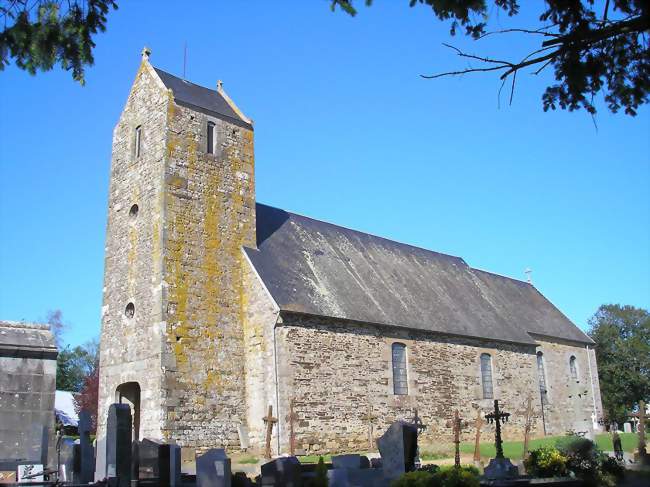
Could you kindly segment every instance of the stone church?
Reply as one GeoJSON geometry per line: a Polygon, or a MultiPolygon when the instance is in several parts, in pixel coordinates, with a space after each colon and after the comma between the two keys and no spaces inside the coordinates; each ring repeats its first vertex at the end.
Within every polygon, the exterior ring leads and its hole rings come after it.
{"type": "MultiPolygon", "coordinates": [[[[214,90],[199,86],[151,66],[147,49],[113,134],[103,296],[100,373],[99,437],[104,436],[109,403],[126,402],[132,406],[135,438],[157,438],[177,443],[186,451],[218,447],[258,451],[264,447],[269,405],[275,418],[272,437],[273,454],[287,453],[292,430],[297,450],[311,453],[365,451],[393,420],[411,418],[416,408],[426,427],[421,440],[424,445],[451,441],[449,421],[456,409],[469,424],[463,431],[464,439],[474,438],[473,420],[480,411],[487,414],[496,398],[512,416],[504,431],[505,438],[522,438],[528,399],[532,405],[532,432],[537,435],[590,430],[603,416],[593,342],[530,283],[472,268],[462,259],[331,224],[255,202],[254,125],[230,99],[219,82],[214,90]]],[[[485,425],[483,438],[489,438],[491,425],[485,425]]]]}

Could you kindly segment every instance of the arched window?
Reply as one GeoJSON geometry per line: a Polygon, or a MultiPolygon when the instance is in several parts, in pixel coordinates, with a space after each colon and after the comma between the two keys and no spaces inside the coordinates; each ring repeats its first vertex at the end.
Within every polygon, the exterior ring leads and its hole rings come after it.
{"type": "Polygon", "coordinates": [[[545,374],[545,370],[543,354],[542,352],[537,352],[537,360],[538,376],[540,392],[542,404],[547,404],[548,400],[547,393],[547,388],[545,374]]]}
{"type": "Polygon", "coordinates": [[[215,122],[208,122],[207,125],[207,153],[212,154],[214,154],[215,126],[215,122]]]}
{"type": "Polygon", "coordinates": [[[138,158],[141,156],[142,136],[142,126],[138,126],[135,130],[135,157],[138,158]]]}
{"type": "Polygon", "coordinates": [[[481,377],[483,394],[483,399],[493,399],[494,396],[493,391],[492,366],[490,354],[485,353],[480,356],[481,377]]]}
{"type": "Polygon", "coordinates": [[[578,381],[578,374],[577,370],[576,357],[572,355],[569,360],[570,371],[571,377],[573,380],[578,381]]]}
{"type": "Polygon", "coordinates": [[[407,361],[406,356],[406,345],[399,343],[393,343],[392,348],[392,362],[393,376],[394,394],[399,395],[408,395],[408,390],[407,361]]]}

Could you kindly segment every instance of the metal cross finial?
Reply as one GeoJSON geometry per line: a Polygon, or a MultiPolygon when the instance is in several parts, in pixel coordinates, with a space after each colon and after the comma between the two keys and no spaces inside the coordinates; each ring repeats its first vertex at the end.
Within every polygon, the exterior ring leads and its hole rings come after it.
{"type": "Polygon", "coordinates": [[[527,269],[523,272],[527,275],[527,282],[530,284],[532,284],[532,270],[529,268],[525,268],[527,269]]]}
{"type": "Polygon", "coordinates": [[[144,60],[149,60],[149,58],[152,52],[151,49],[146,46],[144,46],[141,53],[143,61],[144,60]]]}
{"type": "Polygon", "coordinates": [[[222,80],[218,80],[217,83],[217,91],[222,91],[223,89],[223,84],[222,80]]]}
{"type": "Polygon", "coordinates": [[[505,413],[500,411],[499,408],[498,400],[494,400],[494,412],[488,414],[484,417],[490,423],[495,423],[496,427],[495,438],[496,454],[496,458],[504,458],[502,445],[501,430],[501,422],[507,422],[510,415],[510,413],[505,413]]]}

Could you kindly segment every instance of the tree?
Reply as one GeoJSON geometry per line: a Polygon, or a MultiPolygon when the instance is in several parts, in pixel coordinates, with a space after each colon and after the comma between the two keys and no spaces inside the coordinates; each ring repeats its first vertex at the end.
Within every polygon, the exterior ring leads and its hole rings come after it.
{"type": "Polygon", "coordinates": [[[628,412],[641,400],[650,401],[650,314],[647,310],[625,305],[602,305],[589,321],[590,328],[589,335],[596,343],[596,352],[603,405],[609,420],[621,423],[625,421],[628,412]]]}
{"type": "Polygon", "coordinates": [[[64,330],[66,326],[63,321],[63,315],[60,309],[50,310],[47,312],[46,323],[50,325],[50,329],[54,336],[57,348],[62,348],[62,335],[64,330]]]}
{"type": "Polygon", "coordinates": [[[57,390],[61,390],[74,392],[78,392],[82,389],[85,379],[93,373],[98,365],[98,345],[96,340],[92,340],[82,345],[73,348],[68,345],[62,350],[60,350],[57,360],[57,381],[56,386],[57,390]]]}
{"type": "MultiPolygon", "coordinates": [[[[542,97],[544,111],[558,108],[573,110],[583,108],[592,114],[596,113],[594,97],[602,92],[609,110],[615,113],[622,107],[627,115],[636,115],[639,106],[648,102],[650,87],[650,50],[647,34],[650,29],[650,2],[646,0],[605,0],[599,12],[594,0],[545,0],[539,18],[541,26],[530,28],[517,28],[487,32],[488,4],[487,0],[409,0],[409,6],[423,5],[430,7],[439,20],[451,20],[451,34],[454,35],[459,27],[464,29],[466,34],[477,40],[493,34],[524,35],[539,38],[539,48],[519,60],[496,59],[491,57],[467,53],[445,43],[462,58],[478,62],[481,66],[422,76],[429,79],[478,72],[498,72],[503,84],[511,80],[510,101],[513,97],[517,73],[528,68],[537,75],[550,65],[554,70],[556,84],[547,87],[542,97]]],[[[496,8],[514,17],[519,11],[519,0],[494,0],[496,8]]],[[[357,15],[355,0],[331,0],[332,11],[339,7],[350,15],[357,15]]],[[[365,0],[365,5],[371,5],[373,0],[365,0]]]]}
{"type": "Polygon", "coordinates": [[[49,71],[58,62],[64,70],[71,70],[74,79],[84,84],[85,67],[94,64],[92,52],[95,44],[92,38],[99,31],[105,31],[108,14],[111,8],[118,9],[115,0],[69,0],[65,2],[53,0],[0,0],[0,19],[4,19],[4,29],[0,34],[0,71],[5,68],[13,57],[18,67],[34,74],[38,71],[49,71]]]}
{"type": "Polygon", "coordinates": [[[84,378],[82,386],[79,393],[74,397],[75,405],[75,410],[78,414],[83,410],[88,411],[91,417],[92,431],[95,431],[97,426],[98,400],[99,376],[99,367],[95,367],[91,373],[84,378]]]}

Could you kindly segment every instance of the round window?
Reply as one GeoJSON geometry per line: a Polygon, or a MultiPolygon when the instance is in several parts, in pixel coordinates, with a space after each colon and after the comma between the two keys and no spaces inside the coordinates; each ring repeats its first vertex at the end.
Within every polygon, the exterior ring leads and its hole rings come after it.
{"type": "Polygon", "coordinates": [[[125,316],[130,319],[134,317],[135,311],[135,307],[133,303],[131,302],[129,302],[126,307],[125,310],[125,316]]]}

